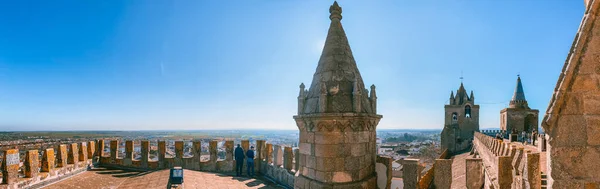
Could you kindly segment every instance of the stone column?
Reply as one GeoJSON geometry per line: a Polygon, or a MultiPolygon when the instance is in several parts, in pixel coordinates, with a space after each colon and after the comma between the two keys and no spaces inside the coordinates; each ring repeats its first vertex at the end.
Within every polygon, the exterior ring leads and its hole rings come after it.
{"type": "Polygon", "coordinates": [[[117,140],[111,140],[110,143],[110,162],[111,164],[115,164],[118,158],[118,154],[119,147],[118,149],[119,143],[119,141],[117,140]]]}
{"type": "Polygon", "coordinates": [[[513,159],[509,156],[499,156],[498,159],[498,163],[497,167],[498,173],[498,179],[499,187],[502,188],[511,188],[512,180],[513,182],[512,175],[512,161],[513,159]]]}
{"type": "Polygon", "coordinates": [[[140,150],[141,154],[141,158],[140,163],[142,168],[146,168],[148,167],[149,157],[150,145],[149,141],[145,140],[143,141],[141,141],[141,146],[140,150]]]}
{"type": "Polygon", "coordinates": [[[276,167],[281,167],[283,163],[283,155],[281,146],[277,145],[275,145],[274,148],[274,160],[273,160],[275,168],[276,167]]]}
{"type": "Polygon", "coordinates": [[[175,141],[175,152],[176,158],[183,158],[184,150],[184,142],[182,141],[175,141]]]}
{"type": "Polygon", "coordinates": [[[217,156],[217,142],[219,141],[213,140],[209,142],[210,161],[211,162],[216,162],[218,157],[217,156]]]}
{"type": "Polygon", "coordinates": [[[256,143],[256,152],[255,150],[256,159],[255,163],[257,167],[256,171],[259,172],[261,172],[262,167],[263,153],[262,154],[264,147],[265,141],[263,140],[257,140],[256,143]]]}
{"type": "Polygon", "coordinates": [[[196,162],[200,162],[201,152],[201,141],[197,140],[199,141],[193,141],[192,143],[193,147],[192,151],[194,160],[196,162]]]}
{"type": "Polygon", "coordinates": [[[225,160],[228,161],[233,161],[234,147],[234,141],[229,140],[225,142],[225,146],[226,156],[225,160]]]}
{"type": "Polygon", "coordinates": [[[129,140],[125,141],[125,157],[123,158],[122,165],[127,166],[128,166],[132,165],[133,155],[134,144],[133,141],[129,140]]]}
{"type": "Polygon", "coordinates": [[[98,140],[97,143],[96,156],[101,157],[103,156],[104,149],[105,145],[105,141],[103,140],[98,140]]]}
{"type": "Polygon", "coordinates": [[[40,166],[39,163],[39,155],[38,150],[28,150],[26,154],[24,165],[25,166],[24,173],[27,178],[33,178],[38,176],[40,166]]]}
{"type": "Polygon", "coordinates": [[[7,150],[2,150],[3,154],[3,159],[1,169],[2,167],[2,183],[5,184],[12,184],[17,182],[18,178],[18,174],[20,161],[19,156],[19,150],[17,149],[11,149],[7,150]]]}
{"type": "Polygon", "coordinates": [[[273,145],[269,143],[267,143],[266,146],[266,159],[268,165],[269,163],[269,166],[272,162],[273,164],[273,145]]]}
{"type": "Polygon", "coordinates": [[[57,156],[57,167],[66,167],[67,165],[67,158],[68,160],[67,151],[67,145],[61,144],[58,148],[58,152],[56,158],[57,156]]]}
{"type": "Polygon", "coordinates": [[[418,185],[418,179],[420,178],[419,163],[419,159],[405,159],[402,161],[403,167],[403,178],[404,188],[409,189],[416,189],[418,185]]]}
{"type": "Polygon", "coordinates": [[[73,143],[69,144],[68,161],[67,159],[68,164],[77,164],[77,163],[79,159],[78,154],[79,156],[78,144],[76,143],[73,143]]]}
{"type": "Polygon", "coordinates": [[[88,141],[87,148],[87,158],[89,159],[93,159],[95,152],[96,147],[95,146],[95,141],[88,141]]]}
{"type": "Polygon", "coordinates": [[[291,171],[293,168],[293,152],[291,147],[285,146],[284,149],[284,156],[283,158],[284,166],[283,166],[285,170],[291,171]]]}
{"type": "Polygon", "coordinates": [[[530,187],[531,188],[541,188],[541,179],[540,158],[540,153],[528,153],[526,154],[527,158],[527,175],[530,187]]]}
{"type": "Polygon", "coordinates": [[[300,156],[299,149],[294,149],[294,169],[297,173],[299,171],[300,165],[299,167],[300,160],[300,156]]]}
{"type": "Polygon", "coordinates": [[[125,157],[124,159],[132,160],[133,158],[133,153],[134,145],[133,141],[129,140],[127,142],[126,140],[125,147],[125,157]]]}
{"type": "Polygon", "coordinates": [[[42,159],[42,164],[41,171],[44,172],[49,172],[51,176],[52,175],[54,174],[54,171],[53,171],[55,163],[55,156],[54,149],[52,148],[47,148],[49,149],[45,149],[42,159]]]}
{"type": "Polygon", "coordinates": [[[484,173],[482,159],[480,158],[469,158],[465,160],[466,162],[466,185],[467,189],[479,189],[483,188],[484,180],[484,173]]]}
{"type": "Polygon", "coordinates": [[[84,162],[84,165],[87,162],[88,158],[88,151],[87,142],[80,142],[82,143],[78,143],[78,150],[79,148],[78,154],[79,162],[84,162]]]}
{"type": "Polygon", "coordinates": [[[159,168],[165,168],[165,164],[166,164],[165,160],[166,150],[166,142],[164,141],[158,141],[158,162],[159,168]]]}
{"type": "Polygon", "coordinates": [[[183,166],[183,162],[184,148],[184,142],[182,141],[175,141],[175,151],[174,166],[183,166]]]}
{"type": "Polygon", "coordinates": [[[436,159],[434,165],[433,170],[434,168],[434,183],[433,183],[436,189],[449,189],[451,188],[452,178],[452,164],[453,160],[451,159],[436,159]]]}

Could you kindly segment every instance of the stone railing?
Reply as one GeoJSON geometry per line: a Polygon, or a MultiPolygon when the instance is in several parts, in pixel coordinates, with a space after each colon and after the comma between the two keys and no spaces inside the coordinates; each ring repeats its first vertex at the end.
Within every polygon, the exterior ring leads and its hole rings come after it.
{"type": "Polygon", "coordinates": [[[7,188],[36,188],[56,181],[69,176],[86,170],[95,152],[95,141],[82,142],[58,145],[56,152],[54,148],[50,148],[39,151],[37,150],[30,150],[26,151],[24,161],[20,162],[20,153],[18,149],[10,149],[2,150],[3,154],[2,161],[2,180],[0,185],[0,189],[7,188]],[[19,171],[21,163],[23,167],[24,178],[20,178],[19,171]],[[41,153],[41,162],[40,159],[40,151],[41,153]]]}
{"type": "Polygon", "coordinates": [[[482,184],[487,188],[541,188],[540,156],[539,153],[533,153],[529,150],[525,151],[523,147],[516,144],[511,144],[503,140],[499,140],[476,131],[473,143],[474,144],[475,158],[467,159],[466,161],[467,171],[467,184],[476,185],[471,187],[481,187],[477,184],[482,184]]]}

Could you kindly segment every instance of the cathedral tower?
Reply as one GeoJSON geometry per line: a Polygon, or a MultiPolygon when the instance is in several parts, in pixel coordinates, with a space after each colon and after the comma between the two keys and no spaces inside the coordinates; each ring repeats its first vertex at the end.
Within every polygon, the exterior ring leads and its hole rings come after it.
{"type": "Polygon", "coordinates": [[[295,180],[295,188],[332,188],[333,186],[343,188],[376,188],[376,174],[375,169],[376,153],[376,128],[382,116],[376,114],[376,108],[377,99],[374,85],[370,86],[370,91],[366,89],[358,69],[341,22],[342,16],[342,9],[336,1],[329,9],[331,22],[324,47],[309,89],[306,91],[304,84],[300,85],[298,100],[298,114],[294,118],[299,129],[300,173],[295,180]]]}
{"type": "Polygon", "coordinates": [[[505,130],[509,133],[514,130],[518,133],[525,131],[529,133],[538,130],[538,118],[539,110],[529,108],[524,92],[520,77],[518,76],[516,87],[508,108],[501,110],[500,126],[501,130],[505,130]]]}
{"type": "Polygon", "coordinates": [[[441,135],[441,141],[442,149],[448,149],[449,153],[454,153],[469,149],[471,146],[474,131],[479,131],[479,105],[475,105],[473,91],[468,95],[464,87],[462,81],[461,84],[455,95],[451,92],[449,104],[445,105],[445,121],[444,128],[441,135]]]}

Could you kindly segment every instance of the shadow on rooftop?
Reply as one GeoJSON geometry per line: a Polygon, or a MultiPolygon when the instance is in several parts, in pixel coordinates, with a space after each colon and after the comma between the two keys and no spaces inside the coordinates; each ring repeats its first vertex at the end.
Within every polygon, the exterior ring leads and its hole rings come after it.
{"type": "Polygon", "coordinates": [[[97,168],[95,168],[93,169],[88,171],[92,171],[95,172],[97,174],[109,174],[113,176],[113,177],[122,178],[130,178],[142,176],[151,173],[155,171],[130,171],[118,169],[97,168]]]}

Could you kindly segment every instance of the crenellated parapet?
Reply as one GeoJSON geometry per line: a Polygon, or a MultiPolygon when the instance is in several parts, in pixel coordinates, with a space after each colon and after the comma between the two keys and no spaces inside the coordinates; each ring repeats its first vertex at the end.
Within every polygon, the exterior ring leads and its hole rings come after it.
{"type": "Polygon", "coordinates": [[[60,179],[86,170],[88,164],[92,163],[92,156],[88,156],[89,151],[87,147],[91,144],[94,145],[94,141],[82,142],[56,145],[56,148],[49,148],[41,150],[28,150],[23,153],[18,149],[13,149],[3,150],[2,163],[1,169],[2,175],[2,179],[0,183],[0,188],[37,188],[60,179]],[[24,178],[19,178],[19,169],[23,169],[24,178]]]}
{"type": "Polygon", "coordinates": [[[473,159],[467,159],[467,169],[473,171],[468,171],[466,176],[470,184],[475,184],[480,183],[484,184],[485,188],[541,188],[540,153],[527,150],[521,145],[494,138],[479,132],[475,132],[475,136],[473,141],[474,147],[474,155],[473,159]],[[483,175],[478,175],[476,169],[483,170],[483,175]]]}

